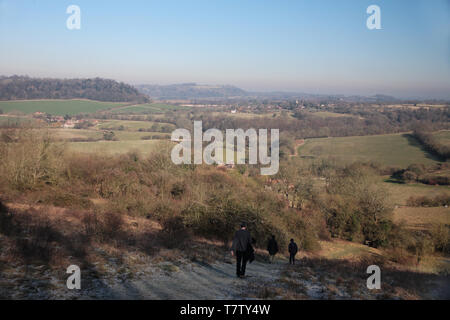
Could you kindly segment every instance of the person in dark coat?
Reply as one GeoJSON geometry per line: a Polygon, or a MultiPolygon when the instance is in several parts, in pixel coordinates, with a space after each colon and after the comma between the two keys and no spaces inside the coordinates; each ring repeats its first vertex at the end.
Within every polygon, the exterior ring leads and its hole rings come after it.
{"type": "Polygon", "coordinates": [[[251,243],[248,247],[246,253],[246,258],[247,256],[248,263],[252,263],[255,259],[255,253],[254,246],[256,245],[256,241],[253,237],[251,243]]]}
{"type": "Polygon", "coordinates": [[[269,239],[267,247],[267,251],[269,252],[269,257],[270,255],[269,262],[272,263],[273,263],[275,256],[278,252],[278,245],[275,239],[275,237],[273,234],[272,237],[269,239]]]}
{"type": "Polygon", "coordinates": [[[250,254],[250,250],[252,239],[250,233],[247,229],[247,225],[243,222],[241,225],[241,229],[236,232],[234,236],[232,245],[231,250],[231,255],[236,257],[236,273],[238,277],[245,277],[246,265],[250,254]]]}
{"type": "Polygon", "coordinates": [[[296,255],[298,251],[298,247],[296,243],[295,244],[294,239],[291,239],[288,248],[288,252],[289,250],[290,256],[289,263],[294,265],[295,263],[295,255],[296,255]]]}

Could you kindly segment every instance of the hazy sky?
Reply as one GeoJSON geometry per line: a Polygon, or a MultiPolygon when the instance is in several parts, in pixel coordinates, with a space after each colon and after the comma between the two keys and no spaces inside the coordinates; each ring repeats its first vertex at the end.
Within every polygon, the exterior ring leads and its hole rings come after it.
{"type": "Polygon", "coordinates": [[[0,74],[7,75],[17,74],[44,77],[106,77],[135,84],[144,83],[161,84],[191,82],[210,84],[231,84],[250,90],[286,90],[316,93],[369,94],[381,93],[404,97],[425,97],[450,98],[450,0],[338,0],[256,1],[210,0],[159,1],[113,0],[0,0],[0,74]],[[373,3],[381,7],[381,30],[370,30],[366,27],[367,7],[373,3]],[[66,29],[67,7],[74,4],[81,8],[81,30],[66,29]]]}

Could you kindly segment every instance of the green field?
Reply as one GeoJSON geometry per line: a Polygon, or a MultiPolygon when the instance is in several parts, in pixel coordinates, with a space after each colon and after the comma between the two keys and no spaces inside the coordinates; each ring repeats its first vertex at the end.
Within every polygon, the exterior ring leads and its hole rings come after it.
{"type": "MultiPolygon", "coordinates": [[[[162,140],[158,139],[154,140],[142,140],[141,138],[146,136],[163,135],[168,135],[163,133],[143,132],[115,131],[115,137],[119,141],[106,141],[72,142],[66,140],[81,138],[88,139],[86,138],[102,139],[103,135],[102,131],[96,130],[59,129],[50,129],[51,134],[56,138],[67,141],[65,144],[69,151],[84,153],[95,153],[112,155],[115,154],[124,154],[133,151],[137,151],[144,155],[150,154],[155,148],[159,148],[166,143],[174,146],[175,144],[166,140],[162,140]]],[[[235,152],[234,155],[234,160],[236,164],[238,158],[244,158],[245,160],[246,155],[235,152]]],[[[223,152],[223,161],[226,162],[226,150],[224,147],[223,152]]]]}
{"type": "Polygon", "coordinates": [[[130,140],[142,140],[142,138],[151,136],[155,136],[164,137],[168,135],[170,138],[170,133],[153,132],[149,132],[123,131],[114,131],[116,138],[121,141],[130,140]]]}
{"type": "MultiPolygon", "coordinates": [[[[231,118],[252,119],[264,118],[267,119],[277,118],[283,115],[282,114],[281,112],[277,111],[261,113],[254,113],[238,112],[234,114],[233,114],[229,111],[221,111],[223,112],[215,111],[212,112],[206,111],[202,113],[204,114],[213,117],[217,117],[226,116],[231,118]]],[[[292,117],[292,113],[291,113],[285,112],[287,113],[283,113],[286,117],[292,117]]]]}
{"type": "Polygon", "coordinates": [[[128,140],[126,141],[109,141],[87,142],[71,142],[67,143],[69,151],[84,153],[95,153],[111,155],[118,154],[122,154],[133,151],[137,151],[143,155],[147,155],[157,148],[159,148],[163,142],[159,140],[128,140]]]}
{"type": "Polygon", "coordinates": [[[101,139],[103,136],[103,132],[98,130],[78,129],[67,129],[58,128],[54,129],[48,129],[49,134],[50,132],[51,137],[55,138],[59,140],[83,139],[101,139]]]}
{"type": "Polygon", "coordinates": [[[318,112],[311,112],[311,115],[323,118],[333,118],[350,117],[355,118],[356,116],[349,114],[337,113],[325,111],[320,111],[318,112]]]}
{"type": "Polygon", "coordinates": [[[434,225],[439,224],[443,224],[450,225],[450,208],[438,207],[425,208],[421,207],[403,207],[395,209],[393,218],[396,223],[404,222],[408,228],[422,230],[430,229],[434,225]]]}
{"type": "Polygon", "coordinates": [[[171,130],[175,130],[175,125],[167,123],[156,122],[148,121],[139,121],[117,120],[109,120],[101,123],[97,126],[99,129],[103,129],[120,130],[119,127],[123,127],[123,131],[138,131],[139,129],[143,129],[147,130],[152,128],[152,126],[156,124],[157,128],[160,129],[164,126],[168,126],[171,130]]]}
{"type": "Polygon", "coordinates": [[[149,104],[145,104],[139,105],[127,106],[120,108],[114,109],[113,112],[116,113],[130,114],[139,113],[146,114],[159,113],[163,113],[167,111],[171,111],[184,110],[190,109],[188,107],[178,106],[160,103],[153,103],[149,104]]]}
{"type": "MultiPolygon", "coordinates": [[[[407,200],[411,197],[419,197],[423,196],[433,198],[438,195],[445,194],[450,195],[450,186],[436,186],[428,185],[417,183],[405,184],[389,182],[385,182],[384,185],[387,189],[389,193],[390,197],[394,204],[400,206],[404,206],[407,204],[407,200]]],[[[384,181],[389,181],[387,176],[384,177],[384,181]]]]}
{"type": "Polygon", "coordinates": [[[29,101],[0,101],[0,108],[5,113],[17,111],[22,113],[29,114],[36,112],[42,112],[54,115],[74,115],[82,113],[93,113],[98,111],[120,106],[126,103],[101,102],[97,101],[83,100],[31,100],[29,101]]]}
{"type": "MultiPolygon", "coordinates": [[[[99,130],[87,129],[64,129],[58,128],[56,129],[49,129],[51,136],[59,140],[63,140],[84,139],[103,139],[103,131],[99,130]]],[[[126,131],[114,131],[115,136],[119,141],[142,140],[143,137],[154,136],[164,136],[169,135],[165,133],[155,132],[148,132],[126,131]]]]}
{"type": "Polygon", "coordinates": [[[17,125],[32,124],[36,122],[36,120],[29,117],[20,117],[10,116],[6,116],[2,115],[4,116],[0,116],[0,125],[6,125],[10,126],[13,125],[17,125]]]}
{"type": "Polygon", "coordinates": [[[305,144],[298,149],[300,157],[311,158],[333,158],[340,162],[347,163],[358,161],[372,161],[383,165],[405,167],[413,163],[421,163],[427,165],[435,163],[438,161],[435,157],[423,150],[417,142],[406,134],[391,134],[387,135],[365,136],[308,139],[305,144]]]}
{"type": "Polygon", "coordinates": [[[433,135],[439,143],[450,146],[450,130],[443,130],[445,131],[440,131],[433,134],[433,135]]]}

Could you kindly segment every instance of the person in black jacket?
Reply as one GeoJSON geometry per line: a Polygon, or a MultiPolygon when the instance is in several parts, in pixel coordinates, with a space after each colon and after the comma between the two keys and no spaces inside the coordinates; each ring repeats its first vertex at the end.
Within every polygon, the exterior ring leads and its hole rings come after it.
{"type": "Polygon", "coordinates": [[[251,243],[247,248],[246,255],[248,263],[252,263],[255,259],[255,252],[254,247],[256,244],[256,240],[253,238],[252,237],[251,243]]]}
{"type": "Polygon", "coordinates": [[[241,225],[241,229],[236,232],[233,241],[231,251],[231,256],[236,255],[236,273],[238,277],[245,277],[246,265],[249,258],[249,248],[251,245],[252,239],[250,233],[247,229],[247,225],[243,222],[241,225]]]}
{"type": "Polygon", "coordinates": [[[270,259],[269,257],[269,262],[272,263],[273,263],[275,256],[278,251],[278,245],[275,239],[275,237],[276,236],[272,235],[268,242],[267,249],[269,253],[270,259]]]}
{"type": "Polygon", "coordinates": [[[289,263],[294,265],[295,263],[295,255],[296,255],[298,251],[298,247],[296,243],[295,244],[294,239],[291,239],[288,248],[288,252],[289,250],[290,256],[289,263]]]}

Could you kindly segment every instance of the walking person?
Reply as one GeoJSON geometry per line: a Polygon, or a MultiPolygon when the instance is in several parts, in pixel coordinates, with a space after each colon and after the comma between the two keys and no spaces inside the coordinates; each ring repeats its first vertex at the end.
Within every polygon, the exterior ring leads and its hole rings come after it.
{"type": "Polygon", "coordinates": [[[273,264],[275,256],[278,252],[278,245],[275,239],[275,237],[276,236],[272,235],[268,242],[267,249],[267,250],[269,253],[269,262],[273,264]]]}
{"type": "Polygon", "coordinates": [[[246,255],[248,263],[252,263],[255,259],[255,251],[254,246],[256,246],[256,240],[253,238],[252,237],[251,243],[247,248],[246,255]]]}
{"type": "Polygon", "coordinates": [[[294,239],[291,239],[288,248],[288,250],[290,254],[289,263],[295,265],[295,255],[296,255],[298,251],[298,247],[297,245],[294,241],[294,239]]]}
{"type": "Polygon", "coordinates": [[[247,229],[247,224],[243,221],[240,226],[242,228],[235,233],[231,249],[231,255],[236,257],[236,271],[237,277],[243,278],[245,276],[246,266],[247,262],[249,258],[249,248],[251,245],[252,239],[250,233],[247,229]]]}

